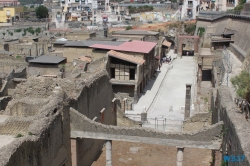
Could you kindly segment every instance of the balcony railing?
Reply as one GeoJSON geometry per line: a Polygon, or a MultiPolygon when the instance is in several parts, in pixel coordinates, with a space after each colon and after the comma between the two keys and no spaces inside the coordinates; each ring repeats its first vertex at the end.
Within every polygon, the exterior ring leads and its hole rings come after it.
{"type": "Polygon", "coordinates": [[[188,4],[188,7],[193,7],[193,3],[191,4],[192,3],[188,4]]]}

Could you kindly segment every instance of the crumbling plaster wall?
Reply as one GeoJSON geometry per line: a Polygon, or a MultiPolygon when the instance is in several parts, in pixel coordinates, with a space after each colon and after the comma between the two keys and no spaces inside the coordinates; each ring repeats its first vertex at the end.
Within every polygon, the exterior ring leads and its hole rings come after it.
{"type": "Polygon", "coordinates": [[[27,56],[39,56],[43,54],[48,54],[48,48],[50,45],[50,41],[44,41],[46,42],[41,42],[25,43],[13,44],[9,44],[9,50],[6,50],[16,54],[14,55],[27,56]]]}
{"type": "MultiPolygon", "coordinates": [[[[227,29],[233,31],[234,31],[234,44],[235,44],[239,47],[246,52],[248,52],[248,50],[250,50],[248,43],[250,43],[250,19],[245,18],[228,16],[224,16],[224,17],[210,21],[197,20],[197,27],[200,25],[209,25],[209,21],[211,24],[211,25],[215,27],[215,32],[213,33],[220,33],[227,32],[227,29]]],[[[235,54],[237,54],[237,51],[234,49],[230,47],[231,51],[235,54]]]]}
{"type": "Polygon", "coordinates": [[[0,97],[4,96],[8,96],[9,94],[10,89],[15,89],[15,87],[16,87],[18,83],[14,81],[13,82],[13,78],[26,78],[26,68],[25,67],[21,68],[20,68],[15,71],[13,68],[12,70],[5,78],[5,80],[2,80],[2,84],[0,92],[0,97]]]}
{"type": "Polygon", "coordinates": [[[77,111],[71,108],[70,110],[71,122],[71,131],[90,132],[95,132],[96,134],[100,133],[114,135],[124,135],[124,137],[129,136],[142,137],[150,139],[150,138],[169,139],[183,140],[198,141],[202,141],[207,142],[219,140],[221,129],[223,123],[221,122],[218,123],[214,125],[210,126],[205,129],[199,131],[187,132],[164,132],[155,130],[150,128],[132,127],[121,127],[109,125],[106,125],[94,122],[84,116],[77,111]]]}
{"type": "Polygon", "coordinates": [[[8,103],[11,99],[11,97],[7,96],[3,97],[0,97],[0,111],[2,110],[6,110],[5,109],[8,103]]]}
{"type": "Polygon", "coordinates": [[[200,113],[196,114],[193,116],[187,119],[183,122],[183,130],[186,131],[195,130],[199,130],[210,125],[211,125],[211,116],[212,116],[211,112],[207,112],[205,113],[200,113]]]}
{"type": "MultiPolygon", "coordinates": [[[[69,105],[69,101],[66,95],[61,88],[57,87],[54,91],[47,96],[48,102],[41,107],[32,109],[38,109],[39,113],[31,117],[23,117],[18,114],[13,114],[12,117],[2,124],[1,123],[0,130],[1,134],[10,135],[16,135],[21,132],[18,128],[9,128],[5,126],[12,122],[18,121],[18,123],[12,123],[15,124],[22,128],[22,125],[27,124],[26,130],[22,131],[23,137],[16,138],[12,143],[4,147],[0,151],[0,165],[11,166],[18,165],[33,166],[44,165],[53,166],[63,164],[67,166],[71,166],[71,159],[70,134],[69,105]]],[[[14,111],[16,103],[21,102],[20,100],[26,100],[26,103],[32,99],[31,98],[28,97],[20,99],[18,98],[13,99],[8,105],[4,113],[9,115],[10,112],[14,111]]],[[[39,98],[36,98],[37,102],[39,102],[39,98]]],[[[25,105],[23,109],[28,109],[25,105]]],[[[34,96],[34,94],[30,96],[34,96]]]]}
{"type": "Polygon", "coordinates": [[[59,65],[46,65],[34,64],[30,63],[28,67],[28,69],[27,74],[29,78],[29,76],[48,75],[53,75],[60,76],[60,72],[59,69],[60,71],[59,65]]]}
{"type": "Polygon", "coordinates": [[[199,49],[198,45],[199,43],[199,38],[188,38],[178,37],[177,40],[177,53],[178,55],[182,55],[182,44],[186,44],[186,46],[190,43],[192,43],[194,49],[194,53],[198,53],[199,49]]]}
{"type": "MultiPolygon", "coordinates": [[[[96,121],[105,124],[112,125],[116,125],[116,112],[113,108],[112,100],[114,96],[113,95],[112,85],[109,81],[109,77],[106,71],[106,67],[107,59],[103,58],[96,61],[90,64],[87,73],[80,73],[80,78],[70,79],[47,78],[41,77],[29,77],[26,82],[19,83],[14,94],[15,101],[17,100],[20,102],[12,102],[10,110],[6,110],[6,114],[14,116],[31,118],[31,116],[37,116],[42,112],[38,112],[33,109],[42,109],[44,105],[48,105],[46,99],[53,94],[56,87],[60,86],[70,99],[69,105],[74,108],[91,119],[97,117],[96,121]],[[104,112],[101,115],[100,111],[105,108],[104,112]],[[29,98],[29,100],[25,100],[25,98],[29,98]]],[[[74,148],[71,154],[76,153],[77,159],[80,166],[82,162],[87,164],[85,165],[90,165],[94,161],[101,150],[105,141],[99,140],[77,139],[77,152],[74,148]]],[[[60,129],[57,138],[60,139],[63,132],[60,129]]],[[[60,153],[64,153],[66,148],[62,148],[60,153]]],[[[70,136],[67,136],[68,140],[70,140],[70,136]]],[[[17,162],[20,158],[15,158],[17,162]]],[[[37,147],[41,145],[37,145],[37,147]]]]}
{"type": "Polygon", "coordinates": [[[23,68],[27,66],[29,64],[27,63],[26,63],[24,58],[17,58],[12,56],[4,55],[0,55],[0,68],[2,73],[6,73],[9,74],[14,69],[23,68]]]}
{"type": "Polygon", "coordinates": [[[93,57],[93,60],[98,60],[96,59],[103,58],[105,56],[108,51],[109,50],[105,51],[93,51],[93,48],[81,47],[55,47],[53,48],[57,51],[63,51],[63,56],[67,58],[67,62],[73,62],[73,60],[81,56],[89,56],[93,57]]]}
{"type": "Polygon", "coordinates": [[[240,110],[233,101],[233,100],[231,96],[229,88],[225,86],[220,86],[217,91],[213,91],[212,101],[214,101],[214,103],[212,103],[212,109],[213,115],[212,120],[213,124],[218,122],[222,120],[224,123],[223,132],[223,136],[222,151],[223,155],[227,155],[231,156],[232,155],[234,156],[245,155],[245,160],[240,162],[230,162],[229,161],[228,166],[249,166],[250,164],[250,145],[248,137],[249,133],[250,133],[249,124],[246,120],[244,115],[243,114],[242,115],[240,110]]]}

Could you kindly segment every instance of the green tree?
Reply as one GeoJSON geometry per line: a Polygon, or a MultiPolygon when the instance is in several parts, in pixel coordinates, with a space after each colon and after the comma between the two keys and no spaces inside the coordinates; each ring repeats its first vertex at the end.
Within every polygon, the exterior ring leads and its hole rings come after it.
{"type": "Polygon", "coordinates": [[[250,83],[249,85],[250,79],[250,73],[244,70],[240,73],[240,74],[232,78],[231,81],[233,85],[236,90],[237,95],[242,98],[245,99],[247,99],[248,94],[249,96],[250,88],[250,83]]]}
{"type": "Polygon", "coordinates": [[[48,9],[44,6],[40,6],[36,8],[36,16],[39,18],[44,18],[48,17],[48,9]]]}
{"type": "Polygon", "coordinates": [[[127,25],[126,30],[128,30],[132,29],[132,26],[128,26],[127,25]]]}
{"type": "Polygon", "coordinates": [[[246,0],[240,0],[239,4],[233,9],[236,10],[242,10],[244,6],[244,5],[246,2],[246,0]]]}

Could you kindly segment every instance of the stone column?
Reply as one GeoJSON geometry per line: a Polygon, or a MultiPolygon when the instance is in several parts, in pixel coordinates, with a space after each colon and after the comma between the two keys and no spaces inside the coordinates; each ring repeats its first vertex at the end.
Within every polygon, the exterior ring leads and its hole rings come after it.
{"type": "Polygon", "coordinates": [[[186,92],[185,107],[185,112],[184,119],[186,119],[190,117],[190,112],[191,98],[191,88],[192,84],[186,84],[186,92]]]}
{"type": "Polygon", "coordinates": [[[106,145],[106,166],[112,166],[112,140],[107,140],[106,145]]]}
{"type": "Polygon", "coordinates": [[[138,101],[138,98],[137,85],[135,85],[134,94],[134,103],[135,105],[138,101]]]}
{"type": "Polygon", "coordinates": [[[183,157],[184,147],[177,147],[177,166],[182,166],[183,164],[183,157]]]}

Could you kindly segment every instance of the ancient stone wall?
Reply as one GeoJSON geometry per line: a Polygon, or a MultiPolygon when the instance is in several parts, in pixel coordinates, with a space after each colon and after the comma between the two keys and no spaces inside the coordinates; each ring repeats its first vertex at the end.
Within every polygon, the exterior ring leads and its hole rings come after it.
{"type": "MultiPolygon", "coordinates": [[[[68,101],[67,97],[61,88],[57,87],[46,99],[47,103],[42,106],[38,108],[32,106],[30,111],[37,111],[37,114],[31,114],[27,116],[20,111],[25,110],[30,107],[28,105],[32,98],[27,97],[22,99],[13,99],[8,105],[4,113],[8,115],[13,115],[6,121],[0,125],[0,134],[5,135],[11,135],[15,136],[18,134],[22,134],[9,144],[1,149],[0,154],[0,165],[12,166],[15,165],[22,165],[31,166],[46,165],[50,166],[65,164],[65,166],[71,166],[71,153],[70,140],[69,109],[68,101]],[[26,100],[26,105],[20,104],[26,100]],[[19,108],[16,110],[16,104],[19,104],[19,108]]],[[[39,102],[40,98],[36,98],[37,102],[39,102]]]]}
{"type": "Polygon", "coordinates": [[[218,139],[219,141],[219,135],[216,135],[221,132],[221,127],[222,123],[219,123],[213,126],[210,126],[206,129],[189,133],[183,132],[184,133],[172,132],[171,133],[159,131],[150,128],[132,127],[119,127],[110,125],[110,126],[105,125],[92,121],[85,116],[81,114],[77,111],[73,109],[70,109],[71,123],[71,132],[74,131],[78,131],[91,132],[108,134],[117,135],[132,136],[145,137],[150,139],[151,137],[158,138],[167,139],[186,140],[199,141],[203,141],[208,142],[212,140],[216,141],[218,139]]]}
{"type": "MultiPolygon", "coordinates": [[[[194,53],[198,53],[199,49],[198,46],[199,42],[199,38],[192,38],[192,36],[186,38],[184,37],[178,37],[177,42],[177,54],[180,55],[182,54],[182,44],[185,44],[186,46],[190,44],[193,45],[194,51],[194,53]]],[[[191,45],[191,49],[192,47],[191,45]]]]}
{"type": "Polygon", "coordinates": [[[22,68],[27,66],[28,64],[26,63],[24,58],[17,58],[12,56],[2,55],[0,57],[0,68],[2,73],[5,73],[9,74],[14,69],[16,69],[20,67],[22,68]]]}
{"type": "Polygon", "coordinates": [[[137,127],[141,126],[141,123],[137,121],[135,121],[127,117],[126,117],[124,113],[119,105],[117,105],[117,110],[116,108],[117,114],[117,126],[129,126],[127,127],[137,126],[137,127]]]}
{"type": "Polygon", "coordinates": [[[15,88],[17,84],[17,82],[15,82],[14,83],[13,78],[26,78],[26,69],[24,66],[23,68],[19,68],[19,69],[15,71],[16,70],[12,69],[12,72],[7,75],[6,76],[2,82],[0,93],[0,97],[3,96],[8,96],[9,94],[9,89],[15,89],[15,88]]]}
{"type": "MultiPolygon", "coordinates": [[[[10,103],[8,105],[5,111],[5,114],[15,117],[23,118],[27,118],[29,119],[25,128],[19,129],[19,131],[26,136],[30,121],[34,117],[40,117],[44,114],[43,110],[49,106],[51,106],[51,98],[50,96],[54,94],[55,88],[61,87],[70,99],[67,103],[66,99],[65,102],[72,107],[78,110],[92,120],[96,116],[96,121],[105,124],[112,125],[116,125],[116,112],[112,101],[114,97],[113,95],[112,86],[108,79],[110,79],[106,71],[106,66],[107,60],[104,58],[89,64],[87,72],[80,73],[80,77],[73,79],[47,78],[41,77],[29,77],[26,82],[23,82],[17,85],[16,89],[13,95],[14,100],[10,103]]],[[[22,151],[25,146],[29,147],[32,146],[31,151],[27,147],[27,151],[38,155],[39,161],[33,161],[33,163],[42,162],[40,165],[50,165],[53,161],[49,157],[45,163],[44,158],[40,159],[40,155],[45,157],[53,151],[55,151],[49,148],[57,148],[57,146],[52,147],[53,143],[57,145],[61,142],[55,140],[64,138],[70,142],[69,130],[62,128],[58,129],[58,127],[53,126],[45,129],[48,130],[54,130],[50,132],[49,137],[43,137],[39,135],[37,139],[43,142],[44,140],[46,146],[42,148],[41,144],[37,144],[36,139],[15,146],[18,147],[12,151],[18,157],[13,157],[11,164],[20,160],[20,151],[22,151]],[[37,154],[36,150],[44,152],[43,154],[37,154]],[[53,138],[53,141],[49,140],[53,138]],[[47,141],[50,144],[46,144],[47,141]]],[[[77,149],[72,149],[72,155],[74,154],[77,158],[79,165],[83,163],[88,163],[89,166],[96,158],[99,152],[103,148],[104,141],[97,140],[79,139],[77,142],[77,149]]],[[[44,116],[53,121],[53,125],[60,126],[64,125],[64,121],[59,124],[59,121],[54,120],[52,115],[55,109],[52,109],[52,113],[44,116]]],[[[66,149],[62,146],[58,152],[58,157],[62,159],[66,151],[68,152],[69,148],[65,144],[66,149]]],[[[54,96],[54,99],[57,106],[62,106],[58,101],[58,97],[54,96]]],[[[42,123],[42,119],[36,118],[35,123],[42,123]]],[[[35,131],[44,135],[45,130],[35,131]]],[[[61,117],[65,121],[65,125],[69,123],[69,120],[61,117]]],[[[27,153],[27,159],[22,160],[24,163],[29,160],[29,156],[27,153]]],[[[12,132],[12,134],[17,134],[16,132],[12,132]]],[[[35,132],[30,130],[30,132],[35,133],[35,132]]],[[[68,159],[64,161],[71,161],[68,159]]],[[[59,166],[60,164],[54,164],[59,166]]],[[[51,156],[53,157],[54,153],[51,156]]]]}
{"type": "Polygon", "coordinates": [[[183,131],[186,131],[199,130],[208,126],[211,125],[211,116],[212,116],[211,112],[207,112],[203,113],[200,113],[196,114],[191,117],[187,119],[183,122],[183,131]]]}
{"type": "Polygon", "coordinates": [[[98,60],[96,59],[103,58],[105,56],[108,51],[104,52],[105,51],[93,51],[93,49],[91,48],[74,47],[62,47],[64,48],[58,47],[53,47],[56,49],[54,50],[63,51],[63,56],[67,58],[67,62],[71,62],[75,59],[81,56],[89,56],[93,57],[93,60],[98,60]]]}
{"type": "MultiPolygon", "coordinates": [[[[233,44],[234,44],[240,48],[240,51],[248,52],[249,49],[250,51],[250,46],[249,48],[248,44],[250,41],[250,19],[245,17],[239,17],[225,16],[218,19],[211,20],[207,20],[205,21],[200,19],[200,21],[198,18],[197,25],[203,24],[205,25],[209,24],[206,22],[210,22],[212,26],[216,27],[215,28],[215,32],[214,33],[233,32],[234,32],[233,38],[234,42],[233,44]]],[[[232,52],[237,55],[238,53],[239,55],[239,50],[235,51],[235,48],[232,48],[232,52]]],[[[231,48],[233,46],[230,46],[230,50],[231,48]]]]}
{"type": "Polygon", "coordinates": [[[11,97],[7,96],[5,97],[1,97],[0,100],[0,110],[5,110],[6,107],[8,103],[11,99],[11,97]]]}
{"type": "Polygon", "coordinates": [[[44,41],[46,42],[39,42],[27,43],[13,44],[9,44],[9,50],[6,50],[16,54],[14,55],[23,56],[39,56],[44,54],[48,54],[48,48],[50,45],[49,41],[44,41]]]}
{"type": "Polygon", "coordinates": [[[238,162],[230,162],[229,161],[228,166],[249,166],[250,164],[250,149],[248,136],[250,132],[249,123],[234,102],[231,96],[229,88],[225,86],[220,86],[217,92],[214,92],[214,94],[212,97],[212,101],[215,101],[212,105],[213,118],[212,119],[213,123],[217,123],[217,122],[222,120],[224,122],[223,133],[223,137],[222,150],[223,156],[227,155],[229,156],[233,155],[234,156],[240,156],[244,155],[245,157],[244,161],[238,162]]]}
{"type": "Polygon", "coordinates": [[[196,29],[194,35],[197,35],[198,37],[198,29],[199,27],[203,27],[206,28],[206,27],[211,25],[211,22],[209,21],[204,21],[200,20],[196,22],[196,29]]]}
{"type": "Polygon", "coordinates": [[[60,70],[58,65],[47,65],[33,64],[29,64],[27,73],[28,77],[32,76],[36,76],[41,75],[39,76],[46,75],[55,75],[59,77],[60,75],[60,71],[58,70],[60,70]]]}

